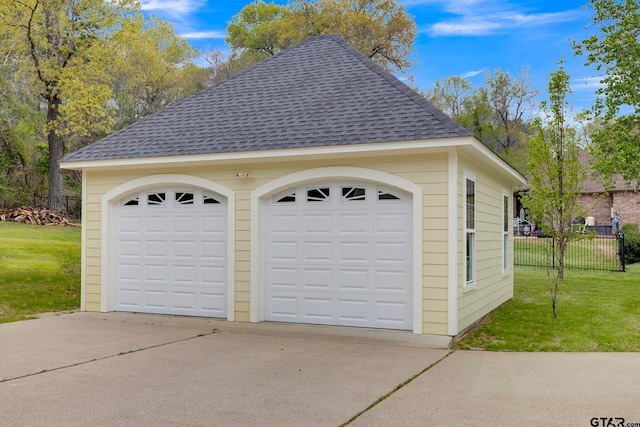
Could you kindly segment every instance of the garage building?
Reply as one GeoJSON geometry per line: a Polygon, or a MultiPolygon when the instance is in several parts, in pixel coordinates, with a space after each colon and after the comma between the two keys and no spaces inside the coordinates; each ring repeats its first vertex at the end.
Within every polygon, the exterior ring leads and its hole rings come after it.
{"type": "Polygon", "coordinates": [[[235,321],[272,321],[405,330],[449,340],[514,295],[511,232],[512,188],[525,182],[523,177],[427,100],[336,36],[318,36],[307,40],[64,158],[61,166],[83,172],[83,216],[82,309],[89,311],[122,311],[215,317],[235,321]]]}

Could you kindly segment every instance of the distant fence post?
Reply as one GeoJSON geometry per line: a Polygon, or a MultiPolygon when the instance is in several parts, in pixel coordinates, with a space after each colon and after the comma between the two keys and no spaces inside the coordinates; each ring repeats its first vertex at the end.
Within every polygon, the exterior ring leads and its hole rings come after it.
{"type": "Polygon", "coordinates": [[[622,272],[625,272],[625,268],[624,249],[624,232],[620,229],[617,234],[619,249],[619,253],[620,261],[622,272]]]}

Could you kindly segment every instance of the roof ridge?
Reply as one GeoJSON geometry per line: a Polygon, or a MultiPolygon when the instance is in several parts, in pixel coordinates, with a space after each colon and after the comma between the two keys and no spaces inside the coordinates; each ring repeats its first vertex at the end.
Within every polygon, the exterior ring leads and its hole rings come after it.
{"type": "Polygon", "coordinates": [[[374,72],[383,78],[405,96],[417,105],[424,108],[450,130],[460,136],[472,136],[471,132],[459,124],[418,93],[389,72],[384,69],[374,61],[352,46],[337,34],[329,34],[331,35],[315,36],[316,37],[330,37],[342,47],[374,72]]]}

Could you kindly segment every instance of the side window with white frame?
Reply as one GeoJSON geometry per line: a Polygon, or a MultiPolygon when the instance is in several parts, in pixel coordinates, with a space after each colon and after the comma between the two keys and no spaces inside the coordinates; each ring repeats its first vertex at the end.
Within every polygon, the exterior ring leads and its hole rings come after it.
{"type": "Polygon", "coordinates": [[[503,274],[508,274],[510,265],[509,252],[509,240],[510,236],[509,229],[510,218],[509,201],[509,194],[503,189],[503,215],[502,234],[503,270],[503,274]]]}
{"type": "Polygon", "coordinates": [[[469,172],[465,171],[464,176],[464,224],[465,230],[465,273],[464,290],[469,291],[477,288],[476,279],[476,182],[475,175],[469,172]]]}

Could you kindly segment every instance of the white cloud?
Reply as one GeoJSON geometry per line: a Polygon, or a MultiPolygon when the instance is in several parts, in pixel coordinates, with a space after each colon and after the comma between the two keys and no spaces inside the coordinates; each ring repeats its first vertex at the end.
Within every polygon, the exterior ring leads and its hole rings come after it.
{"type": "Polygon", "coordinates": [[[580,90],[592,90],[604,87],[604,84],[600,81],[604,78],[601,76],[594,76],[590,77],[573,79],[575,83],[571,84],[571,89],[575,91],[580,90]]]}
{"type": "Polygon", "coordinates": [[[141,0],[141,9],[144,11],[156,11],[175,16],[182,16],[190,14],[194,12],[206,3],[206,0],[141,0]]]}
{"type": "Polygon", "coordinates": [[[537,27],[573,21],[584,18],[584,11],[580,9],[546,13],[537,13],[526,10],[519,6],[508,2],[497,2],[490,0],[406,0],[402,3],[407,7],[426,5],[438,6],[444,13],[453,16],[445,18],[427,28],[421,30],[420,33],[428,33],[434,36],[449,36],[488,35],[503,31],[526,27],[537,27]]]}
{"type": "Polygon", "coordinates": [[[187,39],[225,39],[227,36],[225,32],[221,31],[217,31],[198,31],[179,34],[180,37],[187,39]]]}
{"type": "Polygon", "coordinates": [[[473,77],[482,73],[486,70],[485,69],[481,69],[479,70],[472,70],[465,73],[461,75],[461,77],[466,79],[467,78],[473,77]]]}

